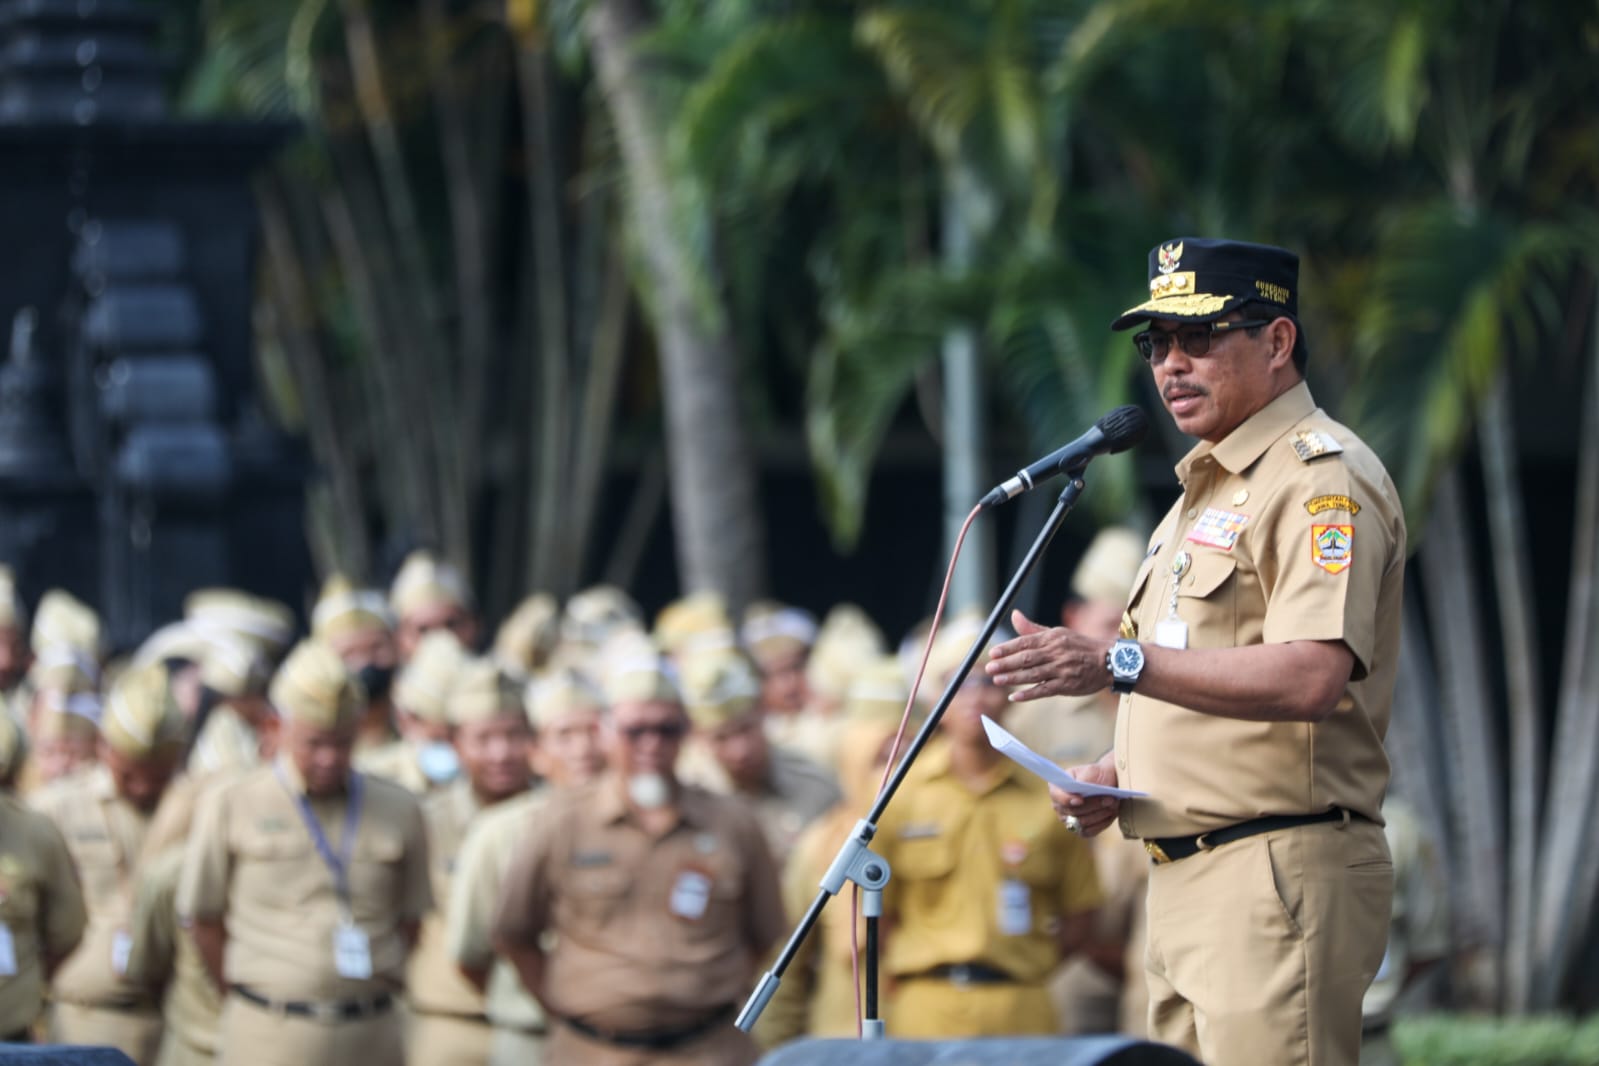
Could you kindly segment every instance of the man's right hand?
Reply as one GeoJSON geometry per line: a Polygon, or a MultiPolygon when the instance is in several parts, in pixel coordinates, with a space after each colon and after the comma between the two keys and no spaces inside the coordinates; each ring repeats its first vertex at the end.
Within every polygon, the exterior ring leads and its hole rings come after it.
{"type": "MultiPolygon", "coordinates": [[[[1111,796],[1086,796],[1069,792],[1052,785],[1049,790],[1053,808],[1063,823],[1070,817],[1075,817],[1080,825],[1080,835],[1091,838],[1099,834],[1117,820],[1121,800],[1111,796]]],[[[1079,781],[1110,787],[1117,787],[1119,783],[1112,750],[1096,763],[1070,767],[1067,771],[1079,781]]]]}

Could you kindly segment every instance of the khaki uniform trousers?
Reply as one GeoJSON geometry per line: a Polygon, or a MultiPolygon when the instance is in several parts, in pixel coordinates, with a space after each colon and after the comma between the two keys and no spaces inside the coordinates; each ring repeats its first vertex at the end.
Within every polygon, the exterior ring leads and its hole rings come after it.
{"type": "Polygon", "coordinates": [[[103,1008],[58,1001],[52,1007],[50,1031],[52,1041],[60,1044],[111,1047],[123,1052],[139,1066],[152,1066],[156,1061],[163,1029],[163,1017],[154,1008],[124,1009],[103,1008]]]}
{"type": "Polygon", "coordinates": [[[556,1025],[546,1044],[543,1066],[753,1066],[760,1057],[760,1049],[752,1038],[734,1026],[730,1018],[725,1026],[714,1029],[704,1036],[669,1050],[624,1048],[588,1038],[565,1025],[556,1025]]]}
{"type": "Polygon", "coordinates": [[[489,1066],[541,1066],[545,1063],[546,1037],[544,1033],[500,1026],[496,1026],[493,1031],[489,1061],[489,1066]]]}
{"type": "Polygon", "coordinates": [[[889,1036],[911,1039],[947,1039],[1015,1035],[1055,1035],[1059,1024],[1046,984],[1003,983],[957,985],[942,979],[902,978],[894,992],[888,1009],[884,1012],[889,1036]]]}
{"type": "Polygon", "coordinates": [[[1262,834],[1152,868],[1149,882],[1147,966],[1151,1039],[1188,1050],[1209,1066],[1357,1066],[1360,1060],[1362,996],[1382,961],[1393,890],[1392,865],[1382,827],[1357,819],[1346,824],[1324,823],[1262,834]]]}
{"type": "Polygon", "coordinates": [[[412,1066],[486,1066],[490,1058],[493,1030],[485,1019],[438,1013],[417,1012],[413,1008],[406,1026],[406,1062],[412,1066]]]}
{"type": "Polygon", "coordinates": [[[241,999],[236,995],[228,995],[223,1009],[216,1062],[220,1066],[400,1066],[404,1061],[401,1021],[393,1009],[368,1018],[330,1023],[294,1016],[281,1015],[241,999]]]}

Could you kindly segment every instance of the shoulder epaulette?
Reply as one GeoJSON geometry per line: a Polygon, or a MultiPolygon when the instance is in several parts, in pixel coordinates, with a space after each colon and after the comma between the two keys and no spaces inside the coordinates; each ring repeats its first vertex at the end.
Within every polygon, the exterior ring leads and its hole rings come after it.
{"type": "Polygon", "coordinates": [[[1297,431],[1293,436],[1291,443],[1296,454],[1302,462],[1308,462],[1324,456],[1338,454],[1344,450],[1341,444],[1327,433],[1306,429],[1297,431]]]}

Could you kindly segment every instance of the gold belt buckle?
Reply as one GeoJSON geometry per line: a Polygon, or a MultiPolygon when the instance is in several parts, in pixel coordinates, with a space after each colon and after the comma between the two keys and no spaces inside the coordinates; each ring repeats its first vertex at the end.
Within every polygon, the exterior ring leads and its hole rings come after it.
{"type": "Polygon", "coordinates": [[[1144,840],[1143,846],[1155,864],[1166,864],[1172,861],[1160,845],[1160,844],[1152,840],[1144,840]]]}

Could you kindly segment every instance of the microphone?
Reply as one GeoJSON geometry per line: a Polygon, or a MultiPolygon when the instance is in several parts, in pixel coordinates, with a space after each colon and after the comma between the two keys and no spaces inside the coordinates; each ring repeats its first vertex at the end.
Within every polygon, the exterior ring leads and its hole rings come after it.
{"type": "Polygon", "coordinates": [[[1028,466],[984,496],[979,505],[983,509],[994,507],[1034,488],[1037,482],[1061,473],[1074,474],[1080,472],[1096,455],[1121,452],[1138,444],[1147,433],[1147,419],[1142,409],[1128,404],[1107,413],[1088,431],[1072,442],[1028,466]]]}

